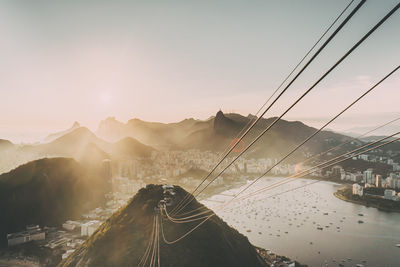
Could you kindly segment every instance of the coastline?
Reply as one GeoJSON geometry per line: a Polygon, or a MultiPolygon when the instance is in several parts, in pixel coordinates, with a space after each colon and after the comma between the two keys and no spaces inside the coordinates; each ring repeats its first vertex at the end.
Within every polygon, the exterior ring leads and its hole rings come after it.
{"type": "MultiPolygon", "coordinates": [[[[354,199],[350,198],[344,194],[350,190],[351,192],[351,188],[348,186],[344,186],[333,193],[334,196],[339,199],[348,202],[368,207],[372,207],[385,212],[396,212],[400,213],[400,206],[399,208],[395,208],[384,206],[381,205],[387,200],[381,200],[378,202],[372,199],[366,199],[365,197],[358,199],[354,199]]],[[[388,202],[391,204],[393,203],[388,202]]]]}

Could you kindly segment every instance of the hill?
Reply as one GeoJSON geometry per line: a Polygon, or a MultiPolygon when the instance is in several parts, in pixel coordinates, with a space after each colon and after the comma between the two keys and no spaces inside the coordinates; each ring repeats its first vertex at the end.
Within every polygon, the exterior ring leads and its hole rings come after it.
{"type": "Polygon", "coordinates": [[[98,138],[95,134],[85,127],[79,127],[47,144],[36,147],[41,150],[45,153],[52,155],[63,156],[71,157],[79,155],[82,151],[89,143],[93,143],[99,146],[105,145],[105,141],[98,138]]]}
{"type": "MultiPolygon", "coordinates": [[[[224,115],[220,110],[215,117],[211,119],[212,123],[212,127],[191,132],[181,143],[182,148],[192,148],[219,151],[223,150],[232,143],[242,130],[254,120],[254,116],[250,115],[246,117],[233,113],[224,115]]],[[[317,130],[298,121],[287,121],[281,119],[262,136],[259,141],[248,150],[248,154],[253,157],[265,157],[278,158],[282,157],[294,148],[301,142],[317,130]]],[[[288,160],[293,161],[302,160],[305,155],[319,153],[350,139],[350,137],[332,132],[328,131],[322,131],[307,143],[288,160]]],[[[266,119],[262,118],[243,140],[246,146],[255,138],[266,128],[276,120],[276,117],[266,119]]],[[[356,142],[345,147],[346,149],[353,148],[361,142],[356,142]]]]}
{"type": "Polygon", "coordinates": [[[68,219],[78,219],[84,211],[96,206],[103,201],[106,185],[105,181],[101,181],[97,176],[91,176],[79,163],[72,159],[64,158],[55,158],[49,159],[45,158],[27,163],[7,173],[0,175],[0,208],[1,212],[0,223],[0,241],[4,246],[6,233],[18,231],[22,229],[28,224],[36,224],[50,226],[59,225],[68,219]]]}
{"type": "MultiPolygon", "coordinates": [[[[140,190],[127,205],[115,213],[81,246],[68,258],[61,262],[59,266],[137,266],[146,249],[152,229],[155,214],[154,208],[163,197],[163,189],[157,185],[150,185],[140,190]]],[[[227,266],[231,267],[238,266],[267,266],[245,236],[236,231],[215,215],[187,237],[172,245],[166,245],[160,236],[160,261],[162,266],[172,266],[176,267],[183,266],[217,266],[222,267],[227,266]]],[[[160,218],[167,239],[176,239],[199,222],[194,222],[182,224],[175,224],[160,218]]],[[[186,195],[186,191],[179,187],[175,187],[174,203],[176,203],[186,195]]],[[[194,209],[203,205],[193,200],[188,207],[194,209]]]]}
{"type": "Polygon", "coordinates": [[[109,143],[97,137],[95,134],[85,127],[80,127],[58,138],[51,142],[46,144],[26,146],[24,149],[27,151],[34,151],[40,155],[46,156],[71,157],[88,162],[96,162],[100,163],[102,159],[113,158],[118,159],[125,158],[146,157],[151,155],[151,153],[154,149],[141,143],[133,138],[127,137],[114,143],[109,143]]]}
{"type": "Polygon", "coordinates": [[[130,137],[127,137],[113,144],[112,145],[111,150],[111,154],[113,158],[124,159],[130,159],[140,157],[147,157],[151,156],[151,152],[156,150],[152,148],[152,147],[144,145],[135,139],[130,137]]]}
{"type": "Polygon", "coordinates": [[[11,141],[3,139],[0,139],[0,150],[6,150],[14,148],[14,144],[11,141]]]}
{"type": "MultiPolygon", "coordinates": [[[[164,123],[147,122],[137,119],[132,119],[125,124],[121,122],[116,121],[115,118],[110,118],[100,123],[97,133],[103,138],[108,139],[123,138],[128,136],[133,137],[146,144],[155,147],[166,147],[183,150],[190,149],[194,149],[218,151],[224,150],[234,139],[239,133],[254,117],[253,115],[245,116],[234,113],[225,114],[219,110],[216,115],[204,121],[191,119],[187,119],[180,122],[163,124],[164,123]]],[[[298,121],[293,121],[279,120],[260,140],[249,152],[253,157],[281,157],[314,132],[316,129],[308,126],[298,121]]],[[[349,139],[351,137],[329,131],[323,131],[304,146],[297,154],[297,158],[306,154],[313,154],[321,152],[349,139]]],[[[277,118],[273,118],[261,119],[244,140],[245,144],[249,143],[269,125],[277,118]]],[[[295,154],[293,160],[297,159],[295,154]]]]}
{"type": "Polygon", "coordinates": [[[44,142],[49,142],[53,141],[58,138],[71,132],[76,129],[81,127],[79,123],[78,122],[74,122],[72,126],[69,129],[55,133],[48,135],[44,140],[44,142]]]}
{"type": "Polygon", "coordinates": [[[212,124],[203,121],[191,119],[186,119],[176,123],[169,123],[147,122],[136,118],[130,120],[125,124],[116,120],[115,118],[108,118],[101,122],[96,133],[100,137],[111,142],[114,142],[122,139],[126,137],[132,137],[143,143],[158,148],[169,147],[174,147],[181,142],[181,140],[187,136],[191,131],[207,128],[212,124]]]}

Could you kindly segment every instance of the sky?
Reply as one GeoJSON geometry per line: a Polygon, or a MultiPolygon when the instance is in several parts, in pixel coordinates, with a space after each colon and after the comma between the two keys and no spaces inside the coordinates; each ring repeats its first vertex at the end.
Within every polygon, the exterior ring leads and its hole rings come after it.
{"type": "MultiPolygon", "coordinates": [[[[29,1],[2,0],[0,4],[0,101],[0,137],[15,142],[36,142],[50,133],[68,128],[77,121],[95,131],[100,121],[112,116],[123,122],[135,118],[151,121],[168,122],[179,121],[185,118],[207,119],[218,111],[254,114],[350,1],[338,0],[258,1],[238,1],[232,0],[206,1],[137,1],[131,0],[97,1],[29,1]]],[[[398,11],[347,59],[291,111],[284,118],[291,120],[301,120],[316,127],[328,120],[400,63],[400,11],[398,11]]],[[[395,0],[369,0],[321,54],[265,116],[277,116],[315,81],[396,4],[395,0]]],[[[394,75],[329,127],[341,131],[378,125],[400,116],[400,72],[394,75]]],[[[360,1],[354,0],[353,7],[360,1]]]]}

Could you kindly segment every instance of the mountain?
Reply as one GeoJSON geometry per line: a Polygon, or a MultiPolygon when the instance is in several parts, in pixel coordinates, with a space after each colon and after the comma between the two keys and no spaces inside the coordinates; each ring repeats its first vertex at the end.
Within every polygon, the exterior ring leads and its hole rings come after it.
{"type": "Polygon", "coordinates": [[[22,149],[28,152],[34,152],[44,156],[72,157],[79,158],[84,151],[85,147],[90,143],[93,143],[99,146],[105,145],[107,143],[100,139],[93,133],[85,127],[79,127],[65,134],[46,144],[32,145],[22,147],[22,149]]]}
{"type": "Polygon", "coordinates": [[[26,155],[33,155],[34,159],[46,157],[64,157],[73,158],[77,160],[93,171],[101,171],[101,164],[104,159],[118,160],[123,159],[130,159],[150,156],[155,149],[149,146],[144,145],[135,139],[130,137],[125,138],[114,143],[110,143],[98,138],[95,134],[85,127],[80,127],[46,144],[32,145],[25,145],[18,151],[26,155]]]}
{"type": "MultiPolygon", "coordinates": [[[[384,127],[379,129],[372,132],[371,135],[378,136],[387,136],[399,131],[400,127],[400,124],[392,123],[384,127]]],[[[354,127],[343,131],[343,134],[351,136],[356,137],[364,133],[372,130],[376,128],[376,126],[368,126],[364,127],[354,127]]],[[[384,122],[388,118],[392,115],[388,115],[383,117],[376,121],[384,122]]]]}
{"type": "MultiPolygon", "coordinates": [[[[154,208],[164,196],[162,187],[158,185],[148,185],[137,193],[127,205],[115,213],[82,245],[69,257],[61,262],[59,266],[137,266],[145,251],[151,235],[155,213],[154,208]]],[[[193,266],[191,267],[204,266],[234,267],[239,266],[268,266],[250,243],[247,238],[234,229],[228,226],[225,222],[215,215],[188,236],[175,244],[169,245],[163,242],[162,234],[160,229],[160,262],[162,266],[168,267],[193,266]]],[[[166,239],[173,240],[185,233],[199,222],[194,222],[179,224],[170,223],[166,218],[160,218],[166,239]]],[[[174,203],[178,202],[188,193],[179,187],[175,187],[174,190],[176,194],[173,198],[174,203]]],[[[188,209],[195,209],[204,206],[195,200],[188,205],[188,209]]]]}
{"type": "Polygon", "coordinates": [[[111,157],[116,159],[127,158],[147,157],[151,155],[151,151],[154,151],[154,148],[143,144],[137,140],[131,137],[126,137],[114,143],[110,143],[98,138],[95,134],[85,127],[80,127],[66,134],[47,144],[45,144],[34,147],[34,149],[39,150],[46,155],[51,155],[71,157],[79,159],[89,160],[90,158],[103,160],[111,157]]]}
{"type": "Polygon", "coordinates": [[[6,150],[14,148],[15,146],[11,141],[3,139],[0,139],[0,150],[6,150]]]}
{"type": "Polygon", "coordinates": [[[79,123],[75,121],[71,127],[69,129],[55,133],[48,135],[44,140],[45,143],[53,141],[58,138],[71,132],[76,129],[81,127],[79,123]]]}
{"type": "MultiPolygon", "coordinates": [[[[218,134],[231,135],[233,131],[234,132],[239,132],[241,129],[241,124],[247,123],[244,121],[235,120],[225,116],[222,111],[218,111],[214,119],[213,127],[214,131],[218,134]]],[[[238,118],[241,119],[241,117],[238,118]]]]}
{"type": "Polygon", "coordinates": [[[116,120],[113,118],[108,118],[101,122],[96,133],[100,137],[110,142],[115,142],[126,137],[132,137],[143,143],[157,148],[168,147],[173,147],[180,143],[181,140],[186,137],[189,132],[209,127],[211,124],[206,122],[193,119],[186,119],[180,122],[167,124],[155,122],[147,122],[136,118],[130,120],[125,124],[116,120]]]}
{"type": "MultiPolygon", "coordinates": [[[[214,127],[191,132],[183,141],[181,145],[185,148],[192,148],[222,151],[233,142],[243,128],[249,125],[255,118],[251,115],[245,117],[239,114],[223,114],[220,110],[212,120],[214,127]]],[[[298,121],[287,121],[281,119],[262,136],[259,141],[248,150],[249,154],[254,157],[268,157],[277,158],[283,156],[297,146],[301,142],[317,130],[298,121]]],[[[303,154],[314,154],[318,153],[345,141],[350,140],[347,136],[328,131],[322,131],[307,143],[296,153],[289,160],[294,161],[303,158],[303,154]]],[[[248,144],[277,119],[275,116],[271,118],[261,119],[243,140],[245,145],[248,144]]]]}
{"type": "Polygon", "coordinates": [[[99,158],[100,159],[110,158],[110,152],[112,144],[109,143],[97,137],[95,134],[85,127],[80,127],[64,135],[49,143],[36,146],[32,147],[33,150],[37,151],[41,154],[47,156],[53,156],[72,157],[76,159],[82,159],[86,160],[99,158]]]}
{"type": "Polygon", "coordinates": [[[18,231],[25,228],[26,224],[36,224],[50,226],[59,225],[68,219],[79,219],[82,213],[91,208],[98,206],[104,199],[104,194],[106,191],[107,183],[96,176],[91,176],[84,167],[74,160],[66,158],[53,158],[49,159],[45,158],[27,163],[7,173],[0,175],[0,208],[1,212],[0,221],[0,244],[4,244],[6,233],[18,231]]]}
{"type": "Polygon", "coordinates": [[[100,148],[95,144],[90,142],[82,150],[77,158],[80,163],[86,167],[91,169],[92,170],[98,169],[101,170],[101,166],[100,164],[103,160],[110,159],[111,159],[111,155],[107,153],[100,148]]]}
{"type": "MultiPolygon", "coordinates": [[[[143,143],[154,147],[178,149],[184,150],[189,149],[197,149],[204,150],[221,151],[231,144],[242,129],[256,118],[252,115],[244,116],[233,113],[225,114],[219,110],[216,115],[204,121],[191,119],[187,119],[176,123],[163,123],[147,122],[137,119],[132,119],[125,124],[117,121],[112,117],[100,123],[97,134],[103,138],[110,139],[132,137],[143,143]]],[[[249,151],[250,155],[257,157],[280,157],[286,154],[298,144],[312,134],[316,129],[308,126],[298,121],[288,121],[280,119],[249,151]]],[[[293,161],[306,154],[315,154],[330,148],[342,142],[348,141],[350,137],[329,131],[322,131],[297,152],[292,158],[293,161]]],[[[245,145],[249,144],[253,138],[257,136],[268,126],[276,120],[276,116],[271,118],[261,119],[249,133],[244,140],[245,145]]],[[[359,143],[357,142],[346,147],[351,148],[359,143]]]]}
{"type": "Polygon", "coordinates": [[[123,137],[130,136],[123,132],[125,132],[125,124],[115,119],[115,117],[109,117],[102,121],[101,121],[96,132],[97,135],[106,140],[110,142],[114,142],[119,140],[123,138],[123,137]]]}
{"type": "Polygon", "coordinates": [[[111,154],[113,158],[126,159],[130,159],[140,157],[147,157],[151,156],[151,152],[156,150],[155,149],[149,146],[147,146],[141,143],[135,139],[130,137],[127,137],[113,144],[112,145],[111,150],[111,154]]]}

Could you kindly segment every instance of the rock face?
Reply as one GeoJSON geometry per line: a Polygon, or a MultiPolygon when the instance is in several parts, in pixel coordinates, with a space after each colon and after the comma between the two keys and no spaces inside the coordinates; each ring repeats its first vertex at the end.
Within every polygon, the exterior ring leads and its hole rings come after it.
{"type": "Polygon", "coordinates": [[[218,111],[215,117],[214,122],[214,129],[217,134],[227,134],[228,136],[232,135],[237,132],[240,131],[241,127],[241,123],[228,118],[224,115],[222,111],[218,111]]]}
{"type": "MultiPolygon", "coordinates": [[[[115,213],[80,247],[68,258],[61,262],[59,266],[137,266],[145,252],[152,232],[154,216],[157,216],[154,209],[163,197],[163,188],[158,185],[149,185],[137,193],[127,205],[115,213]]],[[[159,229],[160,249],[160,261],[162,266],[172,266],[176,267],[183,266],[217,266],[221,267],[244,266],[267,266],[245,236],[229,226],[215,215],[185,238],[174,244],[169,245],[165,243],[159,229]]],[[[167,240],[175,240],[201,221],[178,224],[171,222],[165,217],[158,217],[167,240]]],[[[174,190],[176,194],[173,198],[173,206],[177,203],[187,194],[181,187],[175,187],[174,190]]],[[[186,209],[200,208],[201,204],[194,199],[186,209]]]]}

